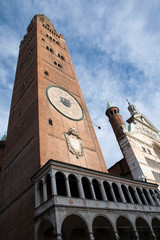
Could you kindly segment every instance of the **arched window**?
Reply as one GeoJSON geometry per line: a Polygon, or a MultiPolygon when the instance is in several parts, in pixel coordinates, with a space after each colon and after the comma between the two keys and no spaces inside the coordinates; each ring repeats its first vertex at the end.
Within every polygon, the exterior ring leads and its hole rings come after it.
{"type": "Polygon", "coordinates": [[[138,204],[137,198],[136,198],[134,189],[130,186],[129,187],[129,191],[132,197],[134,203],[137,204],[138,204]]]}
{"type": "Polygon", "coordinates": [[[92,227],[92,230],[94,234],[94,239],[97,240],[106,240],[104,239],[109,240],[114,240],[116,239],[115,236],[113,227],[109,220],[103,216],[98,216],[94,219],[92,227]]]}
{"type": "Polygon", "coordinates": [[[149,205],[152,205],[150,200],[148,194],[147,190],[143,188],[143,192],[149,205]]]}
{"type": "Polygon", "coordinates": [[[57,193],[59,195],[63,196],[67,196],[66,189],[65,181],[65,177],[63,173],[59,172],[58,171],[55,175],[56,179],[57,193]]]}
{"type": "Polygon", "coordinates": [[[103,200],[102,195],[100,189],[100,185],[98,181],[99,180],[93,179],[92,182],[95,194],[97,200],[103,200]]]}
{"type": "Polygon", "coordinates": [[[113,191],[114,191],[117,202],[122,202],[119,192],[119,189],[117,185],[118,184],[112,183],[113,191]]]}
{"type": "Polygon", "coordinates": [[[54,233],[54,228],[51,222],[49,221],[44,221],[40,223],[38,230],[38,240],[47,240],[54,239],[55,231],[54,233]]]}
{"type": "Polygon", "coordinates": [[[153,201],[155,204],[156,205],[158,206],[155,196],[152,190],[150,188],[149,192],[151,197],[152,197],[153,201]]]}
{"type": "Polygon", "coordinates": [[[142,192],[139,188],[136,188],[138,195],[143,205],[144,204],[145,206],[145,202],[143,197],[142,192]]]}
{"type": "Polygon", "coordinates": [[[70,240],[85,240],[90,239],[89,236],[89,232],[88,227],[85,221],[80,216],[73,214],[68,216],[64,219],[64,220],[62,224],[61,232],[62,232],[63,239],[70,240]]]}
{"type": "Polygon", "coordinates": [[[149,240],[154,239],[150,228],[148,224],[144,219],[139,217],[140,218],[137,218],[136,222],[136,226],[140,239],[145,240],[149,240]]]}
{"type": "Polygon", "coordinates": [[[130,224],[129,220],[122,216],[118,218],[117,223],[117,227],[118,233],[120,237],[121,240],[128,240],[126,239],[130,240],[129,239],[135,240],[137,239],[135,235],[134,230],[131,223],[130,224]]]}
{"type": "Polygon", "coordinates": [[[51,179],[49,173],[46,178],[46,182],[47,192],[47,199],[50,199],[52,196],[51,181],[51,179]]]}
{"type": "Polygon", "coordinates": [[[70,174],[68,178],[69,179],[69,183],[71,195],[73,197],[77,197],[78,198],[79,197],[79,193],[78,188],[77,179],[74,175],[70,174]]]}
{"type": "Polygon", "coordinates": [[[160,193],[156,190],[155,189],[155,194],[158,200],[160,201],[160,193]]]}
{"type": "Polygon", "coordinates": [[[111,187],[109,183],[105,181],[104,180],[103,184],[106,194],[107,198],[109,201],[113,201],[113,198],[111,192],[111,187]]]}
{"type": "Polygon", "coordinates": [[[49,125],[53,125],[52,119],[48,119],[48,121],[49,125]]]}
{"type": "Polygon", "coordinates": [[[160,220],[156,219],[158,218],[153,218],[152,222],[152,226],[157,239],[158,240],[160,240],[160,220]]]}
{"type": "Polygon", "coordinates": [[[44,71],[44,73],[47,77],[49,75],[48,71],[44,71]]]}
{"type": "Polygon", "coordinates": [[[92,196],[91,192],[90,185],[88,178],[84,177],[82,179],[82,184],[84,192],[85,198],[92,199],[93,199],[92,196]]]}
{"type": "Polygon", "coordinates": [[[40,182],[38,184],[38,198],[39,204],[40,206],[43,202],[43,183],[41,179],[40,182]]]}
{"type": "Polygon", "coordinates": [[[121,185],[121,188],[122,190],[127,203],[131,203],[131,199],[130,201],[128,190],[126,186],[125,185],[121,185]]]}

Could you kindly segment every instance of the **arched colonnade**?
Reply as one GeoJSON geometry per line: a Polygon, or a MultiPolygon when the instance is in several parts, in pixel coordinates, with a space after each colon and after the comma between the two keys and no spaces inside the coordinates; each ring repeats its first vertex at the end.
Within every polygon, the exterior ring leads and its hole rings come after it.
{"type": "Polygon", "coordinates": [[[39,180],[35,185],[35,206],[37,207],[49,199],[54,195],[58,195],[60,196],[78,198],[105,201],[119,202],[133,204],[149,205],[156,206],[160,206],[160,194],[158,190],[150,189],[142,187],[132,186],[123,183],[117,182],[113,182],[109,180],[93,178],[91,177],[77,175],[59,171],[54,171],[52,168],[48,173],[39,180]]]}
{"type": "Polygon", "coordinates": [[[103,215],[98,215],[94,217],[94,218],[90,220],[85,218],[77,214],[72,214],[65,216],[60,228],[61,229],[58,233],[56,230],[56,226],[48,220],[40,222],[36,235],[37,235],[37,240],[96,240],[129,240],[127,239],[134,240],[160,240],[160,220],[157,218],[153,218],[150,224],[142,217],[137,217],[135,222],[133,224],[126,216],[119,216],[116,220],[115,226],[112,221],[107,217],[103,215]]]}

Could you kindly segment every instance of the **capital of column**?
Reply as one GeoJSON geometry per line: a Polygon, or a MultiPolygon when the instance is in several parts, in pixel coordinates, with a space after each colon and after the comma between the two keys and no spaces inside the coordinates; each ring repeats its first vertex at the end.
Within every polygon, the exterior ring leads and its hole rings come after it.
{"type": "Polygon", "coordinates": [[[117,231],[114,231],[114,232],[116,239],[116,240],[120,240],[120,237],[117,231]]]}
{"type": "Polygon", "coordinates": [[[56,236],[56,240],[62,240],[62,233],[57,233],[56,236]]]}
{"type": "Polygon", "coordinates": [[[157,240],[157,238],[153,230],[151,230],[154,240],[157,240]]]}
{"type": "Polygon", "coordinates": [[[134,232],[137,240],[140,240],[138,232],[135,230],[134,232]]]}
{"type": "Polygon", "coordinates": [[[95,240],[93,233],[94,232],[89,232],[89,239],[91,240],[95,240]]]}

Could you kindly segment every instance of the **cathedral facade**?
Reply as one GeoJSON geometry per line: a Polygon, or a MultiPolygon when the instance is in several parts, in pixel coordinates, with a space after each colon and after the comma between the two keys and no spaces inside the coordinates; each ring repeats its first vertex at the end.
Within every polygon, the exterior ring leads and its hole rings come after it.
{"type": "MultiPolygon", "coordinates": [[[[54,26],[44,14],[39,14],[34,16],[27,29],[27,33],[21,43],[18,60],[9,119],[7,138],[0,142],[0,197],[0,240],[54,240],[98,240],[113,239],[118,240],[133,239],[156,240],[160,239],[160,194],[157,184],[143,181],[126,178],[109,174],[97,140],[87,108],[74,70],[64,37],[55,30],[54,26]]],[[[117,135],[119,138],[124,134],[123,121],[119,116],[118,108],[114,107],[113,115],[108,109],[108,117],[114,115],[114,122],[117,135]]]]}
{"type": "MultiPolygon", "coordinates": [[[[111,167],[110,172],[119,175],[124,175],[120,169],[120,164],[127,165],[128,167],[127,171],[125,171],[131,178],[139,180],[151,182],[160,185],[160,139],[159,130],[141,113],[137,110],[135,105],[132,104],[128,101],[129,106],[128,107],[129,113],[130,111],[131,117],[127,121],[128,125],[128,129],[123,121],[119,113],[120,120],[121,118],[122,123],[119,129],[120,134],[118,136],[114,130],[115,126],[111,123],[121,150],[125,158],[120,161],[115,164],[115,165],[111,167]]],[[[108,110],[107,114],[111,122],[113,121],[108,114],[110,112],[114,112],[114,107],[109,105],[108,110]]],[[[114,120],[114,115],[113,118],[114,120]]]]}

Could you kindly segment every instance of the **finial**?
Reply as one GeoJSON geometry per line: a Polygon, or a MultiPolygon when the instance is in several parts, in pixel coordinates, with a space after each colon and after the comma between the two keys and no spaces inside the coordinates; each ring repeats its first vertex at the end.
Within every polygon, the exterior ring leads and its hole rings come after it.
{"type": "Polygon", "coordinates": [[[114,106],[107,100],[109,99],[106,99],[107,103],[107,107],[106,110],[107,110],[112,107],[114,106]]]}
{"type": "Polygon", "coordinates": [[[129,103],[127,104],[130,105],[130,103],[128,99],[125,100],[129,103]]]}
{"type": "Polygon", "coordinates": [[[128,99],[125,100],[127,101],[129,106],[128,107],[129,113],[130,111],[131,116],[138,114],[140,113],[138,112],[135,105],[130,103],[128,99]]]}

